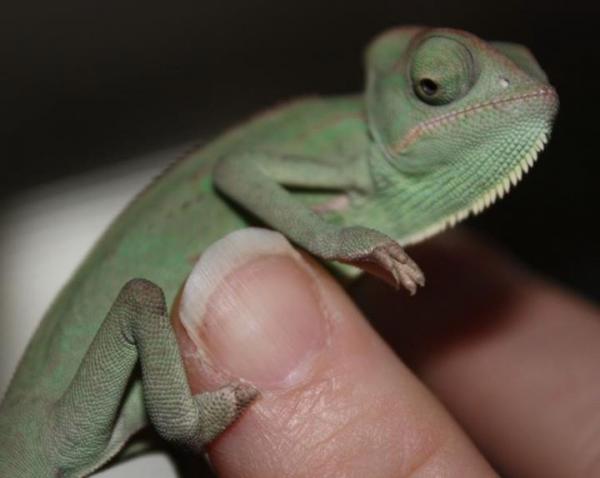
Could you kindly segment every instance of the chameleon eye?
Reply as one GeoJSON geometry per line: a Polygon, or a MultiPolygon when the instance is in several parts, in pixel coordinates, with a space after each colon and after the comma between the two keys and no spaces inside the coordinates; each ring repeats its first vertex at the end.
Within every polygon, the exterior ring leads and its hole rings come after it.
{"type": "Polygon", "coordinates": [[[448,104],[464,96],[472,86],[476,78],[476,72],[473,58],[468,49],[462,44],[455,40],[447,38],[434,36],[427,39],[418,46],[413,56],[410,69],[410,74],[415,94],[424,103],[435,106],[448,104]]]}
{"type": "Polygon", "coordinates": [[[424,78],[419,81],[418,88],[420,93],[422,93],[424,97],[433,98],[437,94],[439,89],[439,85],[433,80],[429,78],[424,78]]]}

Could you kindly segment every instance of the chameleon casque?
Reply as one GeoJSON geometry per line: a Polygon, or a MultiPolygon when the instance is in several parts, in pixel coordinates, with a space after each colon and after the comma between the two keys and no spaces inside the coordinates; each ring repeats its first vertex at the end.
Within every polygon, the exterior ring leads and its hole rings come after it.
{"type": "Polygon", "coordinates": [[[347,263],[375,273],[413,293],[425,281],[422,272],[400,247],[422,240],[484,209],[508,191],[532,165],[548,138],[558,107],[558,96],[529,50],[513,43],[487,43],[470,34],[459,30],[406,27],[386,31],[372,42],[366,51],[366,92],[362,95],[302,99],[271,110],[234,129],[176,163],[140,194],[112,224],[47,312],[24,354],[0,407],[0,477],[81,477],[93,472],[126,447],[131,436],[150,423],[164,439],[197,449],[217,437],[258,394],[250,385],[234,383],[193,397],[190,393],[167,311],[198,257],[210,244],[255,219],[281,232],[293,242],[323,260],[345,264],[339,273],[350,272],[347,263]]]}

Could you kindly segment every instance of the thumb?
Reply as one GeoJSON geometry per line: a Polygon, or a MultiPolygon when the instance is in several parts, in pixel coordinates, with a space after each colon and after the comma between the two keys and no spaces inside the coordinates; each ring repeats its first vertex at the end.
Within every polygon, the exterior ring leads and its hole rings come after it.
{"type": "Polygon", "coordinates": [[[318,267],[309,265],[279,233],[259,229],[249,229],[233,233],[215,244],[199,261],[185,287],[178,312],[172,317],[193,393],[215,389],[229,382],[243,380],[259,389],[262,395],[237,422],[208,447],[208,455],[219,475],[224,477],[369,476],[410,476],[418,467],[420,476],[495,476],[492,470],[441,405],[398,359],[371,328],[337,284],[318,267]]]}

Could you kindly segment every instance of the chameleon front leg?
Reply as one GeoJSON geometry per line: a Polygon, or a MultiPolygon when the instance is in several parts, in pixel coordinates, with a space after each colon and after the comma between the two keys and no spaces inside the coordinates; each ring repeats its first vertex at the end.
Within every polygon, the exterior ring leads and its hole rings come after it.
{"type": "Polygon", "coordinates": [[[358,190],[366,194],[373,191],[366,156],[339,163],[320,161],[316,159],[260,152],[248,152],[227,155],[219,160],[213,173],[215,184],[223,193],[263,221],[281,232],[294,242],[320,258],[351,264],[382,276],[397,286],[402,285],[414,295],[418,285],[424,285],[424,275],[416,264],[395,240],[378,231],[362,226],[343,227],[329,223],[316,213],[295,199],[283,186],[349,191],[358,190]]]}
{"type": "Polygon", "coordinates": [[[57,470],[57,476],[81,476],[94,470],[109,458],[106,451],[115,441],[123,443],[129,436],[119,436],[119,415],[124,407],[122,402],[134,369],[139,360],[141,370],[144,405],[148,417],[160,435],[167,440],[195,448],[200,448],[212,440],[230,425],[257,395],[256,390],[248,385],[232,384],[215,391],[191,396],[175,336],[168,317],[163,293],[155,284],[142,279],[133,279],[123,287],[85,356],[71,384],[54,407],[49,420],[48,443],[52,443],[51,466],[57,470]]]}

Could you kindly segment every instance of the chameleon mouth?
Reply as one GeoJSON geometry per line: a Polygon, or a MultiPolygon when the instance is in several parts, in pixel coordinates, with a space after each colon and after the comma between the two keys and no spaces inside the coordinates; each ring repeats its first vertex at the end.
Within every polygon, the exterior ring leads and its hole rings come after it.
{"type": "Polygon", "coordinates": [[[515,186],[519,183],[525,174],[529,171],[536,161],[541,151],[543,150],[549,139],[548,133],[543,130],[533,142],[533,145],[523,156],[516,166],[511,169],[506,175],[489,189],[478,197],[468,206],[452,214],[440,221],[431,225],[415,234],[405,238],[401,241],[403,245],[407,245],[419,242],[427,238],[454,226],[468,217],[479,214],[505,195],[515,186]]]}

